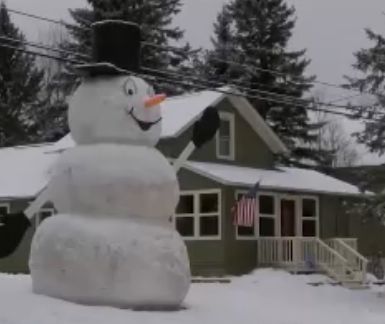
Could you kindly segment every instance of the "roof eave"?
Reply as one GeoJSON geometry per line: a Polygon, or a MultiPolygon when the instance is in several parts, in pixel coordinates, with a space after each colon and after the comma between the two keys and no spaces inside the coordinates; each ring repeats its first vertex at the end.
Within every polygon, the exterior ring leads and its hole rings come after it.
{"type": "MultiPolygon", "coordinates": [[[[261,184],[260,188],[264,190],[283,191],[287,191],[305,193],[318,194],[331,195],[345,197],[357,197],[366,198],[371,196],[371,193],[358,193],[338,192],[317,190],[301,189],[297,188],[272,186],[268,186],[261,184]]],[[[182,167],[199,175],[210,179],[221,184],[226,186],[237,187],[252,187],[254,184],[238,182],[231,181],[227,181],[219,177],[213,175],[207,172],[201,170],[190,165],[185,165],[182,167]]]]}

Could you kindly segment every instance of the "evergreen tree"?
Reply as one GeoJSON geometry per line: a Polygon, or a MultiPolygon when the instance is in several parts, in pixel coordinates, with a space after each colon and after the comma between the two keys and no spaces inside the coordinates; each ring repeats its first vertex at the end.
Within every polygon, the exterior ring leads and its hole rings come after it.
{"type": "MultiPolygon", "coordinates": [[[[223,7],[222,11],[218,16],[212,41],[214,48],[206,53],[204,62],[199,69],[207,79],[225,81],[236,86],[240,84],[251,89],[267,91],[275,94],[289,96],[301,99],[312,87],[313,77],[305,77],[305,71],[310,62],[305,57],[305,50],[295,51],[288,50],[288,46],[295,24],[295,9],[287,5],[284,0],[233,0],[223,7]],[[230,64],[222,61],[231,61],[239,65],[230,64]],[[269,71],[278,71],[274,73],[269,71]]],[[[274,130],[292,151],[293,155],[297,160],[305,158],[320,163],[324,163],[325,152],[319,152],[311,148],[317,137],[317,130],[321,125],[311,123],[308,116],[306,106],[311,104],[301,101],[300,105],[305,107],[296,106],[285,98],[268,94],[260,94],[258,98],[251,98],[259,95],[252,91],[245,91],[254,107],[268,122],[274,130]],[[277,103],[262,99],[268,97],[284,103],[277,103]]]]}
{"type": "Polygon", "coordinates": [[[39,104],[39,97],[41,82],[44,74],[36,68],[34,57],[23,52],[26,46],[22,43],[26,38],[11,21],[5,3],[0,2],[0,36],[16,39],[21,42],[1,40],[1,43],[9,46],[16,47],[18,50],[2,47],[0,47],[0,146],[9,146],[28,143],[33,136],[36,129],[36,109],[39,104]]]}
{"type": "Polygon", "coordinates": [[[382,155],[385,151],[385,118],[384,114],[385,110],[385,37],[372,31],[367,28],[366,32],[368,39],[374,44],[367,49],[362,49],[355,53],[356,61],[352,67],[358,72],[359,77],[346,77],[349,82],[348,88],[355,89],[362,92],[375,94],[368,101],[367,105],[363,105],[362,111],[357,116],[364,116],[369,118],[365,123],[365,128],[363,132],[356,134],[359,142],[367,145],[371,152],[376,152],[382,155]]]}

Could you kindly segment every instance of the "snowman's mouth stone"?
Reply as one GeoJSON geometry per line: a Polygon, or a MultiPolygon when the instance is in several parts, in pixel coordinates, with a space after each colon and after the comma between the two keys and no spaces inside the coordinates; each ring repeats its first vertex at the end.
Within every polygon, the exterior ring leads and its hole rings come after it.
{"type": "Polygon", "coordinates": [[[134,114],[134,108],[132,107],[130,111],[128,113],[135,121],[141,129],[141,130],[145,131],[149,130],[152,126],[160,122],[162,118],[160,118],[157,120],[153,122],[145,122],[137,118],[134,114]]]}

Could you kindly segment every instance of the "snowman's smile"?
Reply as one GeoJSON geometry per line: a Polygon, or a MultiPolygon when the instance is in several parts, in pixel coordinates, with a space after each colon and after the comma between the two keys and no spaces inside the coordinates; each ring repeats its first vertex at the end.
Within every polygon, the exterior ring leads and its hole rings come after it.
{"type": "Polygon", "coordinates": [[[161,120],[161,118],[153,122],[146,122],[141,120],[134,115],[134,108],[132,107],[130,111],[127,111],[128,114],[134,119],[137,124],[141,129],[141,130],[145,131],[149,130],[152,126],[160,122],[161,120]]]}

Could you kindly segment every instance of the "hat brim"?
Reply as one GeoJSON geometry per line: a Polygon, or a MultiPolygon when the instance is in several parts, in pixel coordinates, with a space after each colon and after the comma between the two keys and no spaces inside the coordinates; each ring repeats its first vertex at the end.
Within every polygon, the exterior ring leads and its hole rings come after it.
{"type": "Polygon", "coordinates": [[[119,68],[112,64],[107,62],[103,62],[101,63],[83,64],[74,66],[75,69],[82,74],[90,76],[107,75],[127,75],[132,74],[132,71],[130,71],[119,68]]]}

